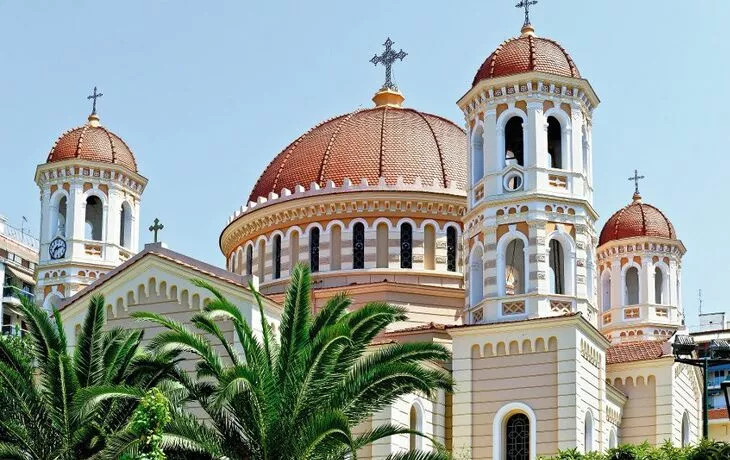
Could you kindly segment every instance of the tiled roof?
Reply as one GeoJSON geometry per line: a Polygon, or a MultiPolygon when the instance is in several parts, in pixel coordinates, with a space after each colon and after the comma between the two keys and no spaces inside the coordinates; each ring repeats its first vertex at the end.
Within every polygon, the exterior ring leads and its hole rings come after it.
{"type": "Polygon", "coordinates": [[[606,352],[606,365],[661,358],[664,353],[662,348],[664,341],[647,340],[614,345],[608,348],[606,352]]]}
{"type": "Polygon", "coordinates": [[[428,322],[430,323],[423,324],[416,326],[390,331],[385,335],[396,335],[402,333],[415,332],[435,330],[442,331],[446,330],[449,326],[440,323],[428,322]]]}
{"type": "Polygon", "coordinates": [[[92,126],[90,123],[65,132],[57,141],[49,153],[47,160],[48,163],[76,158],[91,161],[101,162],[121,165],[133,171],[138,172],[136,160],[128,145],[118,136],[102,126],[92,126]]]}
{"type": "Polygon", "coordinates": [[[708,412],[708,419],[711,420],[724,420],[728,421],[728,409],[710,409],[708,412]]]}
{"type": "Polygon", "coordinates": [[[676,239],[676,234],[673,225],[662,211],[651,205],[642,202],[640,195],[635,195],[632,203],[618,211],[609,218],[603,228],[600,235],[599,246],[612,241],[627,238],[643,236],[660,237],[665,238],[676,239]]]}
{"type": "Polygon", "coordinates": [[[527,34],[523,33],[521,36],[509,39],[501,44],[484,62],[478,71],[473,81],[473,86],[482,80],[531,72],[542,72],[565,77],[580,78],[580,74],[572,59],[562,46],[553,40],[537,37],[532,33],[527,34]]]}
{"type": "Polygon", "coordinates": [[[466,134],[460,127],[443,118],[411,109],[384,105],[368,109],[360,110],[328,120],[316,126],[297,139],[274,158],[259,178],[248,199],[255,202],[258,197],[266,197],[271,192],[280,193],[284,187],[292,191],[297,184],[307,187],[313,182],[323,186],[330,180],[340,187],[346,177],[357,183],[365,177],[372,185],[383,176],[388,184],[395,184],[399,175],[409,184],[419,176],[424,184],[446,186],[452,182],[461,190],[466,190],[466,134]]]}

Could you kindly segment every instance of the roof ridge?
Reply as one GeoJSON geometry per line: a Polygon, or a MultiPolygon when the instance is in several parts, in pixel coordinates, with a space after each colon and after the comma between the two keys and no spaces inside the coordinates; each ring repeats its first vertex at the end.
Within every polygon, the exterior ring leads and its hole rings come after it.
{"type": "Polygon", "coordinates": [[[349,121],[352,117],[361,112],[361,109],[358,109],[342,117],[342,119],[338,122],[334,132],[332,134],[329,141],[324,154],[318,177],[318,182],[322,187],[324,184],[324,172],[327,165],[331,148],[333,144],[343,125],[349,121]]]}
{"type": "Polygon", "coordinates": [[[378,177],[383,177],[383,162],[384,152],[385,130],[385,122],[388,110],[388,106],[383,106],[383,112],[381,120],[380,144],[379,147],[379,164],[378,177]]]}
{"type": "Polygon", "coordinates": [[[414,112],[425,122],[429,129],[436,144],[437,149],[439,156],[440,163],[442,172],[443,184],[444,187],[447,187],[447,174],[442,151],[441,146],[434,130],[430,123],[426,118],[421,112],[414,110],[408,109],[414,112]]]}
{"type": "Polygon", "coordinates": [[[114,164],[118,164],[117,161],[116,150],[115,146],[114,141],[110,132],[110,131],[105,128],[100,126],[99,128],[105,133],[110,143],[112,156],[112,163],[114,164]]]}

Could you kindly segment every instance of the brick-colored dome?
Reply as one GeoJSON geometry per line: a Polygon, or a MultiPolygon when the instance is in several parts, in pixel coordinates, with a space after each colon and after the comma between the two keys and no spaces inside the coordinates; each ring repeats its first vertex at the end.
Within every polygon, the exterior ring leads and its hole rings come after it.
{"type": "Polygon", "coordinates": [[[642,202],[640,195],[635,195],[632,203],[618,211],[608,219],[601,232],[599,242],[599,246],[612,241],[627,238],[644,236],[676,239],[675,229],[670,221],[661,210],[651,205],[642,202]]]}
{"type": "Polygon", "coordinates": [[[346,177],[358,184],[363,177],[372,184],[376,183],[382,175],[388,184],[395,184],[399,175],[407,183],[411,183],[419,176],[425,184],[447,186],[452,182],[459,190],[466,190],[466,157],[467,141],[465,132],[455,124],[441,117],[406,108],[382,105],[369,109],[360,110],[328,120],[316,126],[297,139],[274,158],[259,178],[248,199],[255,202],[258,197],[266,197],[270,192],[281,193],[283,187],[293,191],[296,185],[307,187],[313,182],[323,186],[330,180],[340,187],[346,177]]]}
{"type": "Polygon", "coordinates": [[[575,64],[565,49],[555,41],[535,36],[531,26],[526,26],[519,37],[511,38],[504,42],[487,58],[479,69],[473,81],[473,86],[482,80],[531,72],[542,72],[565,77],[580,78],[580,74],[575,64]]]}
{"type": "Polygon", "coordinates": [[[92,115],[88,124],[70,130],[61,135],[49,153],[47,161],[48,163],[72,159],[78,159],[115,164],[126,167],[134,172],[138,172],[136,160],[128,145],[118,136],[99,124],[96,117],[92,115]]]}

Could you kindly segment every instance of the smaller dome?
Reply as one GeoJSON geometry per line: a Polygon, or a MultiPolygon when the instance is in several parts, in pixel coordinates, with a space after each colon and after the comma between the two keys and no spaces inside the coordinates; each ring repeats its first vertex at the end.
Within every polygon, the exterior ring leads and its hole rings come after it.
{"type": "Polygon", "coordinates": [[[49,153],[47,163],[56,162],[75,158],[84,160],[115,164],[126,167],[134,172],[138,172],[136,160],[128,145],[117,135],[100,125],[97,115],[91,115],[87,124],[67,131],[58,139],[49,153]]]}
{"type": "Polygon", "coordinates": [[[612,215],[607,221],[600,233],[599,246],[612,241],[626,238],[646,236],[673,239],[677,239],[674,227],[670,221],[662,211],[651,205],[642,202],[640,194],[634,194],[633,202],[612,215]]]}
{"type": "Polygon", "coordinates": [[[479,69],[473,81],[473,87],[482,80],[531,72],[543,72],[564,77],[581,78],[580,74],[575,64],[570,56],[562,46],[553,40],[537,37],[531,25],[527,25],[523,27],[521,36],[506,40],[487,58],[479,69]]]}

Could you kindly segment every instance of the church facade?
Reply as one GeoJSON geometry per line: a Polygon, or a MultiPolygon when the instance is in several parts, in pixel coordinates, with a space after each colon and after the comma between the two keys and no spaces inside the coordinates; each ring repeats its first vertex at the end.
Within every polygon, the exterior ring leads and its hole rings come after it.
{"type": "MultiPolygon", "coordinates": [[[[406,307],[410,317],[387,333],[383,340],[433,340],[451,348],[454,357],[445,365],[456,381],[456,392],[429,399],[413,394],[372,417],[370,427],[386,422],[411,426],[428,434],[459,458],[525,460],[555,454],[560,449],[603,451],[620,443],[689,444],[700,439],[700,377],[694,369],[674,362],[670,352],[672,338],[684,328],[681,298],[681,260],[685,250],[668,218],[657,208],[644,202],[637,188],[628,205],[611,216],[599,232],[593,202],[592,117],[601,101],[564,48],[553,40],[541,38],[527,21],[518,36],[504,42],[483,62],[467,92],[457,101],[466,118],[463,128],[442,117],[403,106],[404,98],[390,79],[389,65],[406,54],[394,52],[388,39],[385,53],[372,61],[386,64],[389,77],[373,98],[374,106],[331,118],[310,129],[276,155],[254,185],[247,202],[228,218],[219,238],[226,269],[214,267],[152,243],[138,253],[140,199],[146,183],[128,146],[92,114],[87,125],[63,134],[35,175],[43,203],[38,295],[46,306],[59,306],[71,338],[81,322],[90,296],[101,292],[106,297],[109,326],[140,327],[129,316],[134,311],[153,310],[185,322],[206,303],[208,293],[189,282],[202,277],[230,297],[257,328],[260,315],[246,286],[251,279],[266,296],[264,313],[276,329],[290,269],[298,262],[311,266],[315,311],[330,295],[345,290],[354,298],[354,308],[377,299],[406,307]]],[[[433,448],[430,439],[397,436],[369,447],[359,458],[377,459],[410,447],[433,448]]]]}

